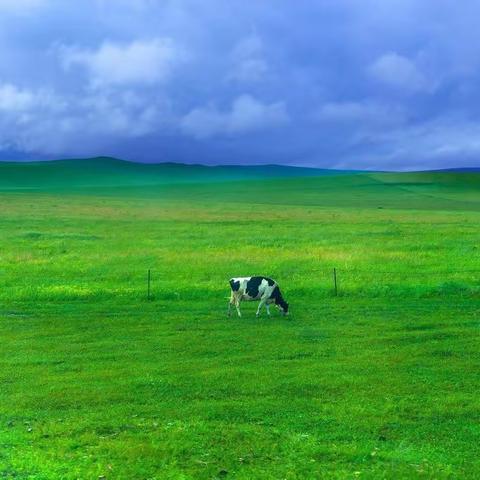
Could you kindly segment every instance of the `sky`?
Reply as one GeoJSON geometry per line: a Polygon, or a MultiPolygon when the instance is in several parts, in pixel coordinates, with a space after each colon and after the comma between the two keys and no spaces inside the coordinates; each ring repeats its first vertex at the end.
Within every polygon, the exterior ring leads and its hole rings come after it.
{"type": "Polygon", "coordinates": [[[480,2],[471,0],[111,0],[0,0],[0,160],[39,160],[106,155],[139,162],[177,162],[211,164],[282,164],[344,169],[407,170],[480,166],[480,27],[480,2]]]}

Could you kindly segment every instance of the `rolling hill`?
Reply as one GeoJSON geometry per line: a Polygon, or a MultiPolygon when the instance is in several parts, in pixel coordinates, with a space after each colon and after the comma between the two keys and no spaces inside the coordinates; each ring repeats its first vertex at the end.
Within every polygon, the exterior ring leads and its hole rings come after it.
{"type": "Polygon", "coordinates": [[[236,180],[334,175],[349,173],[345,171],[320,169],[273,165],[249,166],[216,166],[190,165],[175,163],[145,164],[130,162],[108,157],[98,157],[86,159],[73,159],[37,162],[0,162],[0,189],[4,190],[17,189],[38,189],[92,187],[130,186],[216,182],[236,180]]]}
{"type": "Polygon", "coordinates": [[[254,197],[257,203],[276,205],[287,203],[308,206],[335,206],[371,208],[394,208],[448,210],[480,210],[480,172],[452,170],[395,173],[379,172],[327,170],[274,165],[250,166],[209,166],[168,163],[160,164],[139,164],[106,157],[78,159],[22,163],[0,163],[0,191],[7,192],[29,191],[83,194],[122,197],[149,198],[192,201],[251,203],[254,197]]]}

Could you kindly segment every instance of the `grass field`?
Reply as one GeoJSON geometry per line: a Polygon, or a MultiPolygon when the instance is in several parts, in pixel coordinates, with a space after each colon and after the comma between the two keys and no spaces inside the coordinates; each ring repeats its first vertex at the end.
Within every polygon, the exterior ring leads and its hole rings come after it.
{"type": "Polygon", "coordinates": [[[176,182],[144,181],[138,176],[99,187],[87,175],[84,183],[67,176],[53,179],[12,171],[0,178],[0,479],[146,479],[479,478],[480,404],[480,317],[480,175],[463,173],[373,174],[289,178],[241,179],[241,174],[214,179],[202,174],[176,182]],[[265,274],[277,279],[291,307],[291,315],[254,318],[256,304],[242,304],[243,318],[225,317],[230,276],[265,274]],[[146,272],[152,268],[152,301],[146,300],[146,272]],[[332,269],[338,268],[339,296],[333,296],[332,269]]]}

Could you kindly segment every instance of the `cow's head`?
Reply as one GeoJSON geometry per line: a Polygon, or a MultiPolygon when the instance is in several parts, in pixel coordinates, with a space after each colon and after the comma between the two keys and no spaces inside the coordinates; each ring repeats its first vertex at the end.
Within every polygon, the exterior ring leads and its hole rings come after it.
{"type": "Polygon", "coordinates": [[[282,299],[280,299],[277,303],[276,305],[279,309],[282,314],[284,315],[288,315],[289,308],[289,304],[282,299]]]}

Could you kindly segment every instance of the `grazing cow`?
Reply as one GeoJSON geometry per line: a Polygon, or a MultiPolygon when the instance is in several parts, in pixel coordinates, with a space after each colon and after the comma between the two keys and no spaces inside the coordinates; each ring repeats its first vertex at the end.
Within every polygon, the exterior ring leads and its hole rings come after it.
{"type": "Polygon", "coordinates": [[[235,305],[239,318],[241,314],[239,306],[242,300],[250,301],[259,300],[260,302],[257,309],[256,316],[258,317],[261,309],[265,304],[268,316],[270,315],[269,304],[274,303],[284,315],[288,315],[288,304],[284,299],[276,282],[270,278],[259,276],[243,277],[233,278],[229,281],[231,288],[231,295],[228,307],[228,315],[230,315],[232,305],[235,305]]]}

